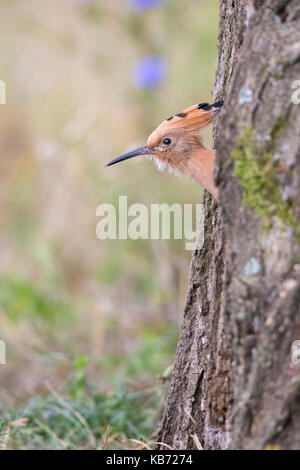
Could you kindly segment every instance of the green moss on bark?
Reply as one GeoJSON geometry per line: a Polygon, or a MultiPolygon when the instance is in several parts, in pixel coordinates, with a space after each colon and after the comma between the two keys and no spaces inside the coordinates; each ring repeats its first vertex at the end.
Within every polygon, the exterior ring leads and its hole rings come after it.
{"type": "Polygon", "coordinates": [[[254,129],[249,127],[242,128],[242,136],[238,139],[237,144],[232,153],[229,163],[235,161],[234,176],[239,178],[241,186],[243,189],[243,204],[254,212],[255,217],[262,219],[263,226],[269,229],[273,224],[274,218],[280,221],[284,227],[289,225],[293,230],[299,240],[298,225],[293,214],[293,203],[292,199],[283,200],[278,179],[278,175],[282,170],[283,161],[274,157],[277,141],[283,135],[288,124],[288,119],[284,116],[280,116],[275,123],[270,133],[270,137],[268,142],[263,144],[257,140],[254,135],[254,129]]]}

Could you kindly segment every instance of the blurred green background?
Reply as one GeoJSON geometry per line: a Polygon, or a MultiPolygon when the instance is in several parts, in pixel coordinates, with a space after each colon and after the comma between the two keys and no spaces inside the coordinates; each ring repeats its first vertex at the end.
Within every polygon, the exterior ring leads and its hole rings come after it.
{"type": "MultiPolygon", "coordinates": [[[[0,365],[0,446],[6,448],[135,448],[139,445],[131,440],[153,441],[168,383],[168,377],[173,360],[185,298],[191,252],[184,250],[184,241],[113,240],[101,241],[96,238],[96,208],[101,203],[117,203],[119,195],[128,195],[128,203],[200,203],[202,197],[201,188],[196,183],[158,172],[152,163],[140,158],[107,169],[103,166],[112,158],[145,143],[145,139],[163,119],[197,102],[210,101],[217,64],[218,1],[208,0],[131,1],[123,0],[9,0],[0,0],[0,12],[2,23],[0,40],[1,80],[5,81],[7,89],[7,105],[0,105],[1,154],[0,307],[1,339],[7,343],[7,365],[0,365]],[[158,70],[148,70],[144,62],[149,56],[159,58],[158,70]]],[[[204,137],[209,144],[209,130],[204,137]]]]}

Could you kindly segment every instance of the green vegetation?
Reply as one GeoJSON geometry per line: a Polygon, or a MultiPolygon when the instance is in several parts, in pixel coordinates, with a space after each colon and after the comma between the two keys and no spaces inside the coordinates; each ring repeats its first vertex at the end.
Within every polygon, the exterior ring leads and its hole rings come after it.
{"type": "Polygon", "coordinates": [[[44,398],[40,396],[33,397],[24,407],[10,409],[2,408],[0,424],[0,448],[29,449],[76,449],[133,448],[137,446],[129,439],[136,439],[147,442],[154,429],[154,425],[157,418],[158,405],[162,405],[163,394],[161,385],[144,390],[128,392],[124,386],[119,388],[117,392],[111,394],[97,393],[85,374],[85,367],[87,358],[79,357],[76,362],[73,376],[60,394],[51,389],[49,395],[44,398]]]}
{"type": "Polygon", "coordinates": [[[169,377],[164,369],[177,341],[177,333],[166,322],[164,331],[160,328],[161,337],[156,330],[144,331],[134,353],[126,357],[114,356],[104,356],[94,368],[96,376],[110,377],[109,383],[112,391],[99,391],[95,383],[88,376],[87,370],[93,360],[86,356],[78,356],[75,360],[68,379],[62,389],[57,393],[46,380],[44,386],[45,395],[34,396],[29,401],[10,408],[4,404],[0,405],[0,448],[27,449],[52,449],[133,448],[138,445],[130,439],[136,439],[145,442],[155,439],[155,431],[166,390],[165,382],[169,377]]]}
{"type": "Polygon", "coordinates": [[[0,303],[8,318],[13,321],[16,322],[22,318],[30,317],[36,320],[44,320],[49,321],[57,319],[59,317],[65,320],[71,320],[72,314],[71,309],[61,301],[53,298],[53,293],[51,294],[44,292],[29,282],[21,278],[14,278],[3,276],[0,276],[0,303]]]}
{"type": "Polygon", "coordinates": [[[283,161],[280,158],[276,159],[274,157],[277,141],[284,132],[288,123],[286,116],[280,116],[273,126],[270,135],[270,140],[262,145],[255,137],[254,129],[250,128],[242,128],[242,135],[238,140],[235,148],[232,153],[229,163],[235,161],[234,176],[239,178],[241,186],[243,189],[243,202],[245,206],[254,211],[255,216],[260,219],[264,228],[269,229],[273,224],[274,216],[281,223],[283,227],[290,226],[297,233],[298,229],[298,225],[293,215],[292,201],[289,199],[283,200],[278,179],[278,175],[282,168],[283,161]]]}

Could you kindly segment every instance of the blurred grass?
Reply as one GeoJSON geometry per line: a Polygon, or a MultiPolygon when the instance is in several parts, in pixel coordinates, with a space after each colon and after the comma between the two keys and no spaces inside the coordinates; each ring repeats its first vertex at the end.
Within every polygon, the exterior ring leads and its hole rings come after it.
{"type": "Polygon", "coordinates": [[[22,279],[12,278],[1,276],[0,279],[0,303],[8,319],[15,323],[16,323],[23,318],[30,317],[34,320],[50,321],[59,316],[65,320],[69,319],[72,312],[71,309],[60,301],[55,299],[43,292],[39,291],[36,287],[22,279]]]}
{"type": "MultiPolygon", "coordinates": [[[[115,156],[144,143],[147,136],[160,121],[194,103],[210,100],[217,60],[218,3],[207,0],[169,0],[162,6],[145,13],[131,12],[126,0],[81,1],[29,0],[25,2],[0,0],[0,13],[3,20],[0,39],[1,77],[7,84],[7,104],[0,108],[0,134],[2,145],[0,168],[2,176],[0,204],[0,313],[1,339],[7,343],[7,365],[0,366],[2,442],[9,448],[65,448],[90,448],[94,445],[86,428],[63,403],[46,388],[46,381],[86,420],[99,448],[103,445],[108,424],[112,448],[130,446],[128,438],[147,439],[155,429],[166,386],[157,378],[172,364],[187,285],[190,253],[185,251],[183,241],[119,240],[99,241],[96,237],[96,207],[103,202],[117,204],[119,195],[128,195],[128,203],[199,203],[202,191],[195,183],[166,174],[161,175],[151,163],[141,159],[104,170],[104,164],[115,156]],[[152,90],[140,90],[133,84],[131,71],[137,61],[148,54],[159,54],[168,65],[168,76],[161,86],[152,90]],[[23,417],[29,418],[24,427],[8,424],[23,417]]],[[[210,139],[210,131],[203,134],[207,143],[210,139]]]]}
{"type": "Polygon", "coordinates": [[[81,356],[76,361],[74,375],[66,385],[63,394],[58,394],[50,388],[51,394],[44,398],[37,396],[31,399],[24,407],[11,409],[3,408],[0,423],[0,448],[29,449],[75,449],[134,448],[133,444],[127,436],[147,442],[154,429],[153,425],[157,417],[157,406],[162,404],[163,395],[161,387],[153,387],[142,391],[129,392],[121,385],[114,394],[97,393],[92,385],[87,382],[84,370],[87,358],[81,356]]]}

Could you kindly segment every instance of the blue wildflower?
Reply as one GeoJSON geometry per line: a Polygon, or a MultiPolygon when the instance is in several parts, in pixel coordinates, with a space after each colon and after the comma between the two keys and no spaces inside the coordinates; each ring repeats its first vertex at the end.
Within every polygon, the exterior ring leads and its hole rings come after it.
{"type": "Polygon", "coordinates": [[[166,0],[130,0],[130,6],[133,10],[140,11],[145,11],[159,6],[166,2],[166,0]]]}
{"type": "Polygon", "coordinates": [[[142,89],[152,89],[157,87],[162,84],[166,77],[167,73],[167,65],[165,61],[159,56],[155,55],[151,55],[145,57],[138,62],[134,67],[132,73],[132,77],[134,82],[136,86],[142,89]]]}

